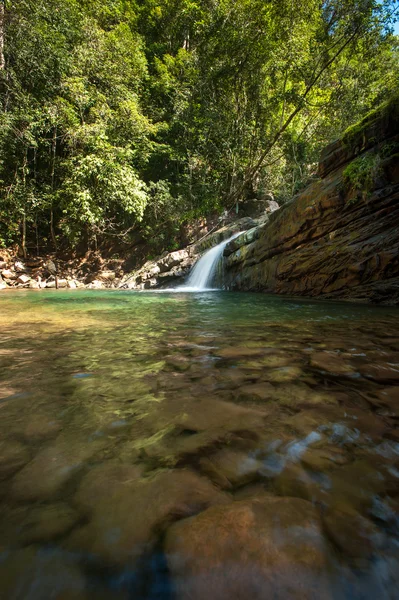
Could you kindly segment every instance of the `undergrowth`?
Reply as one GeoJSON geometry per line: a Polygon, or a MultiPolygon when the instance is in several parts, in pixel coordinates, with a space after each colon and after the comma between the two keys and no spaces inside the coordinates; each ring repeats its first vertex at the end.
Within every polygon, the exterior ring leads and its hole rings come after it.
{"type": "Polygon", "coordinates": [[[367,193],[371,190],[376,179],[381,173],[381,157],[379,153],[367,153],[356,158],[344,169],[343,174],[345,184],[347,184],[350,189],[357,190],[367,193]]]}

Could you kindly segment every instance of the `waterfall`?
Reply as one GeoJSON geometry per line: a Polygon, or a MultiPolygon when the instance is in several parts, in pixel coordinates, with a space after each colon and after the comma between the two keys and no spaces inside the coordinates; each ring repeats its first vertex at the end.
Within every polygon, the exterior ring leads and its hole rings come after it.
{"type": "Polygon", "coordinates": [[[210,289],[219,263],[223,256],[223,252],[227,244],[243,232],[238,232],[229,238],[206,252],[197,262],[191,272],[184,286],[179,287],[179,290],[194,291],[204,291],[210,289]]]}

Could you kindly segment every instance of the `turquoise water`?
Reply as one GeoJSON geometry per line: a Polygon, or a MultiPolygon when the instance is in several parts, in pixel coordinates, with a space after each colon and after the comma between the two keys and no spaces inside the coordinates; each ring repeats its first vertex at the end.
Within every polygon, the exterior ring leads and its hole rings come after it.
{"type": "Polygon", "coordinates": [[[79,290],[0,293],[0,597],[9,599],[190,598],[395,598],[398,583],[399,369],[399,322],[397,309],[222,292],[202,294],[79,290]]]}

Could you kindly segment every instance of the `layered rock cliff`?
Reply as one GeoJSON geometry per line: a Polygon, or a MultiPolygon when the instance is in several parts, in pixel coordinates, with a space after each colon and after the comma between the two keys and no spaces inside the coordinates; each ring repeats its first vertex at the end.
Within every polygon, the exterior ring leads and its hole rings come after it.
{"type": "Polygon", "coordinates": [[[231,242],[225,249],[226,264],[225,283],[228,289],[254,291],[337,299],[348,299],[387,303],[399,303],[399,102],[397,99],[370,115],[346,133],[344,137],[327,147],[322,155],[319,166],[319,178],[291,201],[272,215],[267,223],[245,233],[231,242]]]}

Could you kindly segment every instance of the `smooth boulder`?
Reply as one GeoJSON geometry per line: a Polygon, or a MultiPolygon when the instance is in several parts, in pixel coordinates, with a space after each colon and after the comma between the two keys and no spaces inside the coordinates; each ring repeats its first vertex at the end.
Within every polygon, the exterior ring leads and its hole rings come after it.
{"type": "Polygon", "coordinates": [[[197,516],[182,521],[172,526],[167,533],[165,544],[166,555],[179,600],[225,600],[229,598],[236,600],[267,600],[309,599],[319,600],[331,598],[328,571],[329,562],[318,515],[311,503],[297,498],[266,497],[261,499],[237,502],[224,506],[215,506],[197,516]]]}

